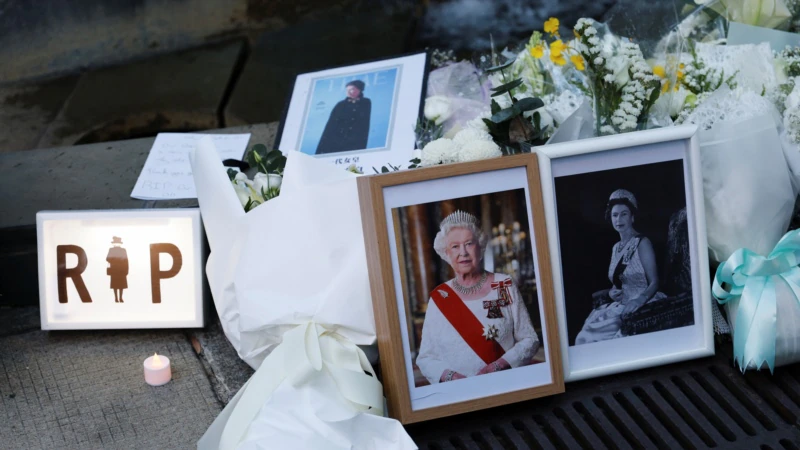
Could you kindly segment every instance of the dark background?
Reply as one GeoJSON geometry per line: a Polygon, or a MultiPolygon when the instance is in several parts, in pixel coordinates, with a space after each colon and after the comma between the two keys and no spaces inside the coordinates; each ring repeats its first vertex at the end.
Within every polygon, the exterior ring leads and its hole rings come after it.
{"type": "Polygon", "coordinates": [[[633,226],[638,232],[652,241],[655,250],[660,279],[664,278],[668,226],[671,215],[686,205],[683,160],[677,160],[555,178],[555,188],[568,337],[570,345],[574,345],[574,341],[592,307],[592,293],[612,287],[607,275],[613,246],[619,241],[619,235],[605,218],[605,210],[610,194],[618,189],[625,189],[633,193],[637,200],[639,209],[633,226]]]}

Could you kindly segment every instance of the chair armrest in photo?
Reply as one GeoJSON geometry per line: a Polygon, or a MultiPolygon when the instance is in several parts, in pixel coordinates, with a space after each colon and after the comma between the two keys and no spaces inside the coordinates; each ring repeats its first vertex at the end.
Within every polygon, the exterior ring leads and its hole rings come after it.
{"type": "Polygon", "coordinates": [[[637,310],[623,317],[621,328],[621,332],[624,336],[628,336],[692,325],[694,320],[693,298],[691,292],[685,292],[677,295],[646,303],[637,310]]]}

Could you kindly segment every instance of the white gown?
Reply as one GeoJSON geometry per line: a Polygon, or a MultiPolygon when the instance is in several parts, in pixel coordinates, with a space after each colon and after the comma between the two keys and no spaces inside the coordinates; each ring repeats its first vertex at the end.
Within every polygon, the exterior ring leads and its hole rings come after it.
{"type": "MultiPolygon", "coordinates": [[[[422,373],[432,384],[439,383],[444,370],[453,370],[467,377],[476,375],[486,364],[466,343],[433,301],[429,299],[423,326],[419,354],[416,362],[422,373]]],[[[488,310],[483,308],[483,301],[498,299],[498,290],[491,290],[487,296],[479,299],[464,301],[469,310],[478,318],[482,325],[494,325],[498,330],[497,341],[506,352],[502,357],[514,368],[530,364],[540,344],[523,300],[515,284],[508,288],[512,304],[501,308],[503,318],[487,319],[488,310]]],[[[496,282],[508,279],[506,274],[494,274],[496,282]]],[[[452,288],[452,279],[446,283],[452,288]]]]}
{"type": "MultiPolygon", "coordinates": [[[[617,251],[618,244],[614,245],[608,273],[608,277],[612,284],[609,295],[613,302],[603,305],[592,311],[586,320],[581,332],[576,337],[575,345],[579,345],[622,337],[620,330],[622,322],[622,313],[627,302],[638,297],[649,287],[645,271],[640,258],[638,248],[641,237],[636,237],[631,239],[621,251],[617,251]],[[621,288],[613,286],[613,279],[616,268],[621,259],[626,265],[625,269],[620,276],[621,288]]],[[[667,297],[663,293],[657,292],[650,301],[657,301],[667,297]]]]}

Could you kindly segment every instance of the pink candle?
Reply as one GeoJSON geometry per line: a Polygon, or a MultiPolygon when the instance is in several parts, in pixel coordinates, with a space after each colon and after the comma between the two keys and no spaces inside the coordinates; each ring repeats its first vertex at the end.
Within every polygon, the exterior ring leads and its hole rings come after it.
{"type": "Polygon", "coordinates": [[[145,359],[144,364],[144,375],[146,383],[152,386],[160,386],[165,384],[171,380],[171,367],[169,358],[162,355],[158,355],[154,353],[154,355],[145,359]]]}

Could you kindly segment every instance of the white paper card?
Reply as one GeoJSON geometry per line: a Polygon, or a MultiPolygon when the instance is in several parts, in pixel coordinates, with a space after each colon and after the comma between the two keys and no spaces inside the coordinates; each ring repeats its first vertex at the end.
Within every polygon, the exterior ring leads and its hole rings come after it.
{"type": "Polygon", "coordinates": [[[192,199],[197,197],[192,171],[189,161],[189,153],[195,149],[200,138],[208,135],[213,141],[221,160],[230,159],[242,159],[250,138],[250,134],[208,134],[186,133],[159,133],[152,147],[134,188],[131,194],[132,198],[144,200],[163,200],[192,199]]]}

